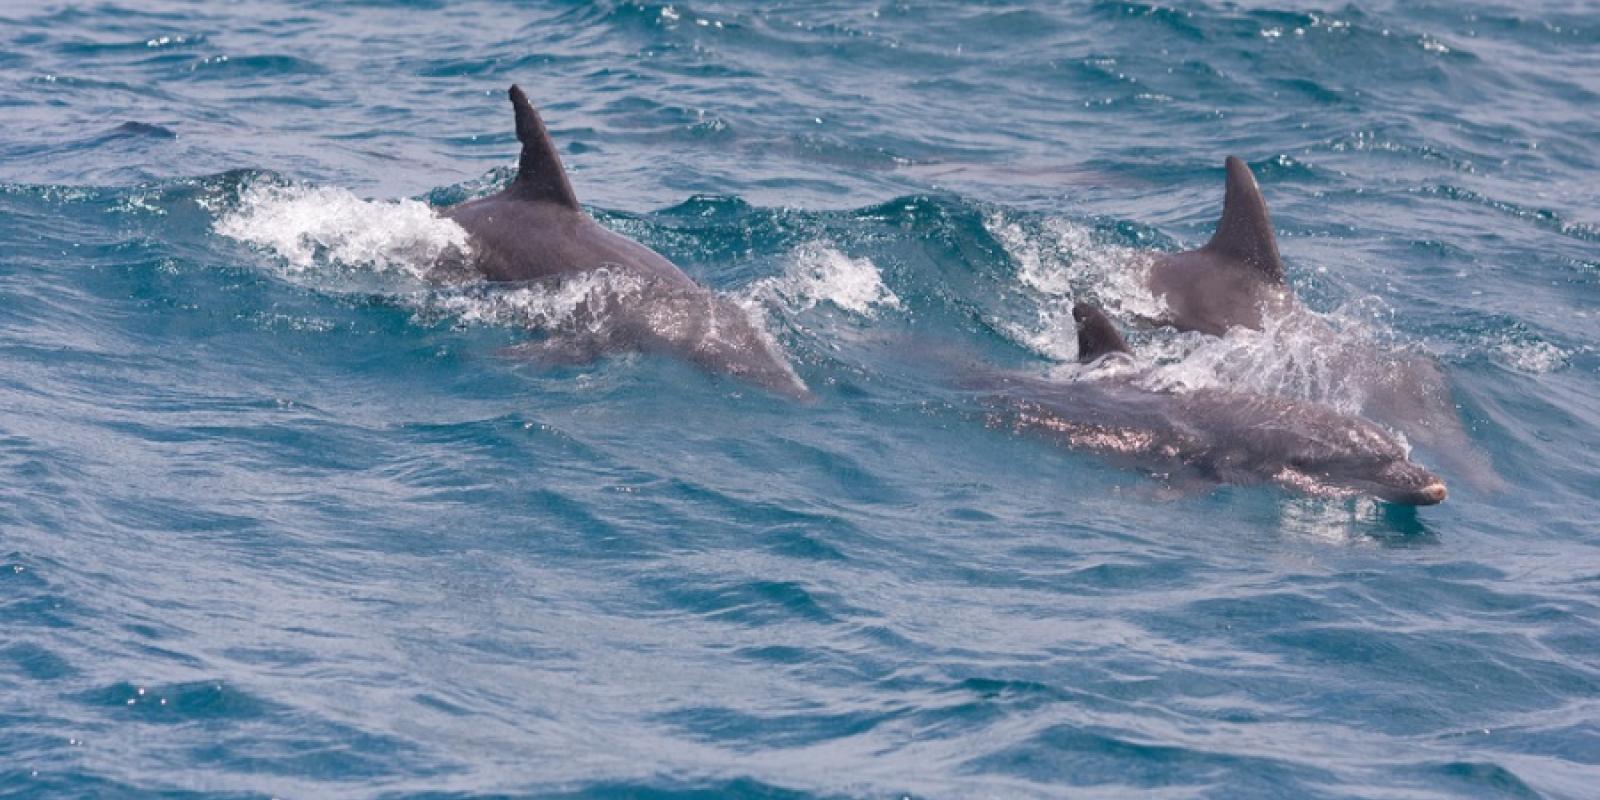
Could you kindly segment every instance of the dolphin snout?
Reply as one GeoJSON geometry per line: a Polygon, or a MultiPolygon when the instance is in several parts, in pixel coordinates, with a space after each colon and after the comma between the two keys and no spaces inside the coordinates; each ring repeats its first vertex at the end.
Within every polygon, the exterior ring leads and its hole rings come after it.
{"type": "Polygon", "coordinates": [[[1447,498],[1448,490],[1442,479],[1425,469],[1409,462],[1401,462],[1386,469],[1378,480],[1377,496],[1389,502],[1403,505],[1426,506],[1439,504],[1447,498]]]}
{"type": "Polygon", "coordinates": [[[1389,502],[1403,505],[1422,506],[1437,505],[1446,499],[1448,492],[1446,485],[1438,478],[1433,478],[1417,488],[1407,489],[1392,489],[1386,492],[1380,491],[1379,496],[1389,502]]]}
{"type": "Polygon", "coordinates": [[[1435,505],[1446,499],[1448,493],[1447,488],[1442,481],[1436,481],[1417,491],[1417,505],[1435,505]]]}

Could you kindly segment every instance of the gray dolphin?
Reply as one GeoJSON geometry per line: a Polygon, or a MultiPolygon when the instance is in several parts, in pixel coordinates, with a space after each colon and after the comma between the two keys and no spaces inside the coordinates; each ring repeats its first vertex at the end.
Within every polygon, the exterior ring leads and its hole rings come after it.
{"type": "MultiPolygon", "coordinates": [[[[1295,491],[1324,496],[1365,495],[1402,505],[1433,505],[1444,500],[1448,490],[1438,477],[1410,460],[1405,449],[1383,429],[1367,421],[1323,406],[1260,394],[1213,388],[1180,393],[1144,390],[1127,372],[1097,378],[1090,374],[1066,383],[1006,373],[991,375],[977,385],[995,392],[988,398],[990,426],[1039,435],[1063,445],[1129,461],[1185,479],[1238,484],[1273,483],[1295,491]]],[[[1074,307],[1082,364],[1131,353],[1121,335],[1098,308],[1081,303],[1074,307]]]]}
{"type": "Polygon", "coordinates": [[[509,89],[521,151],[517,177],[499,193],[452,207],[442,213],[467,231],[473,267],[491,281],[537,281],[600,273],[616,285],[582,306],[573,340],[534,349],[570,360],[629,350],[670,354],[684,359],[709,372],[728,375],[789,397],[806,398],[810,393],[764,333],[737,304],[700,286],[663,256],[600,225],[582,210],[543,122],[523,91],[514,85],[509,89]]]}
{"type": "MultiPolygon", "coordinates": [[[[1302,311],[1288,284],[1265,199],[1248,165],[1231,155],[1226,158],[1226,187],[1223,211],[1212,238],[1201,248],[1184,252],[1155,254],[1145,282],[1151,293],[1163,301],[1168,311],[1159,321],[1181,330],[1220,336],[1233,326],[1261,330],[1266,320],[1302,311]]],[[[1361,413],[1406,433],[1411,440],[1436,452],[1479,487],[1493,488],[1499,481],[1485,456],[1472,445],[1459,416],[1451,387],[1442,365],[1429,355],[1411,352],[1375,353],[1365,346],[1351,346],[1329,352],[1330,366],[1365,395],[1361,413]]],[[[1332,329],[1312,321],[1321,338],[1333,338],[1332,329]]]]}
{"type": "Polygon", "coordinates": [[[1266,203],[1251,171],[1243,161],[1230,155],[1226,160],[1226,190],[1222,216],[1211,239],[1201,248],[1185,252],[1155,254],[1146,282],[1152,294],[1164,301],[1168,311],[1163,321],[1179,329],[1221,335],[1234,326],[1260,329],[1264,316],[1286,309],[1291,299],[1266,203]]]}

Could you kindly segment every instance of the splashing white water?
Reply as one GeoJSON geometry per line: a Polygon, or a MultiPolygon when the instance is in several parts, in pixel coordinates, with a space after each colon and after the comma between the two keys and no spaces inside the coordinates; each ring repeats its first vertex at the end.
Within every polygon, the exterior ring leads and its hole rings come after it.
{"type": "Polygon", "coordinates": [[[260,180],[242,187],[237,207],[219,217],[212,227],[218,233],[277,254],[290,272],[307,271],[330,266],[399,273],[418,278],[424,277],[445,257],[463,258],[468,251],[466,232],[457,225],[436,215],[428,205],[415,200],[379,201],[363,200],[344,188],[274,184],[260,180]]]}
{"type": "Polygon", "coordinates": [[[1021,285],[1037,296],[1036,318],[1031,324],[996,319],[997,327],[1019,344],[1056,360],[1076,359],[1075,323],[1070,310],[1079,298],[1091,298],[1112,313],[1155,319],[1164,312],[1164,305],[1144,288],[1144,278],[1150,263],[1148,255],[1136,249],[1097,240],[1092,228],[1070,220],[1055,217],[1035,224],[1010,220],[998,212],[985,217],[984,226],[1017,264],[1017,276],[1021,285]]]}
{"type": "Polygon", "coordinates": [[[1159,392],[1187,392],[1204,389],[1222,389],[1270,395],[1330,406],[1346,413],[1359,414],[1370,386],[1359,371],[1371,362],[1401,358],[1407,351],[1386,349],[1365,324],[1341,311],[1327,316],[1301,309],[1266,321],[1261,331],[1236,327],[1221,337],[1163,329],[1139,335],[1133,356],[1101,359],[1090,365],[1064,363],[1048,371],[1053,380],[1103,380],[1109,377],[1127,377],[1148,390],[1159,392]]]}
{"type": "MultiPolygon", "coordinates": [[[[278,257],[287,277],[315,280],[319,288],[338,289],[343,282],[326,274],[330,270],[396,274],[421,281],[438,277],[439,265],[445,261],[464,262],[469,256],[467,233],[453,221],[440,217],[428,205],[408,198],[394,201],[363,200],[345,188],[277,184],[262,179],[242,186],[236,206],[222,212],[213,227],[219,233],[262,249],[278,257]]],[[[602,269],[534,286],[497,287],[475,282],[460,287],[396,287],[396,299],[414,308],[423,320],[453,318],[463,325],[513,326],[540,330],[571,328],[580,310],[597,307],[603,297],[628,297],[643,288],[638,276],[602,269]]],[[[582,324],[597,325],[591,314],[582,324]]]]}
{"type": "Polygon", "coordinates": [[[1540,340],[1503,340],[1497,343],[1487,344],[1492,357],[1501,364],[1514,370],[1531,374],[1544,374],[1566,367],[1571,354],[1554,344],[1540,340]]]}
{"type": "Polygon", "coordinates": [[[1146,349],[1156,366],[1144,375],[1141,382],[1150,389],[1185,391],[1202,388],[1226,388],[1274,395],[1331,406],[1346,413],[1357,414],[1367,399],[1368,381],[1353,379],[1374,361],[1397,360],[1408,355],[1383,341],[1368,323],[1344,310],[1325,315],[1298,308],[1284,315],[1265,319],[1261,331],[1235,327],[1219,338],[1195,333],[1170,333],[1154,336],[1146,349]]]}
{"type": "Polygon", "coordinates": [[[418,299],[423,318],[452,318],[464,326],[502,326],[544,331],[560,331],[577,327],[588,333],[597,333],[605,321],[603,312],[611,303],[627,302],[643,293],[645,283],[636,275],[601,269],[575,275],[559,281],[510,287],[481,284],[455,289],[446,288],[426,293],[418,299]]]}
{"type": "Polygon", "coordinates": [[[812,242],[797,249],[793,254],[788,267],[783,275],[758,281],[751,286],[750,297],[772,299],[793,312],[807,311],[822,303],[829,303],[845,311],[865,317],[872,317],[881,309],[902,309],[901,299],[887,287],[877,266],[868,257],[852,258],[832,247],[820,242],[812,242]]]}
{"type": "Polygon", "coordinates": [[[1149,317],[1158,315],[1165,309],[1144,288],[1144,278],[1149,266],[1148,254],[1134,248],[1098,241],[1090,227],[1062,218],[1051,218],[1029,227],[1007,220],[999,214],[992,214],[985,219],[985,227],[1018,264],[1018,277],[1025,286],[1044,295],[1069,298],[1076,294],[1093,295],[1107,310],[1149,317]]]}

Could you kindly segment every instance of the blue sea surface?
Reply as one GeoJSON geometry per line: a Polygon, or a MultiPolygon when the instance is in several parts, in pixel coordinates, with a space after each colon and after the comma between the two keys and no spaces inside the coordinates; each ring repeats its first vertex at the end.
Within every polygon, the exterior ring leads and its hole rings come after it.
{"type": "Polygon", "coordinates": [[[732,797],[1593,798],[1600,794],[1600,10],[1579,0],[1428,2],[679,2],[8,0],[0,1],[0,798],[732,797]],[[1493,472],[1469,475],[1419,447],[1452,487],[1445,504],[1418,510],[1249,485],[1185,491],[1135,470],[988,427],[952,374],[968,360],[1038,371],[1073,358],[1071,302],[1105,303],[1177,386],[1235,386],[1348,407],[1352,387],[1320,369],[1325,342],[1277,329],[1210,338],[1132,324],[1152,300],[1135,279],[1139,251],[1197,247],[1216,224],[1226,154],[1250,163],[1270,205],[1293,288],[1342,338],[1379,351],[1432,353],[1448,372],[1473,451],[1493,472]],[[558,366],[519,357],[516,347],[571,319],[576,290],[429,281],[424,268],[461,235],[433,209],[494,191],[512,176],[517,147],[504,90],[518,82],[543,110],[581,200],[605,224],[649,245],[759,318],[818,398],[801,405],[658,356],[632,355],[558,366]]]}

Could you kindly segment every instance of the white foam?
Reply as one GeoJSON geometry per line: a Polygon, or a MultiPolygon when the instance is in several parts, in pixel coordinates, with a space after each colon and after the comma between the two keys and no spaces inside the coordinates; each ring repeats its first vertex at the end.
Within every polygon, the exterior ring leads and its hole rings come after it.
{"type": "Polygon", "coordinates": [[[417,302],[424,317],[453,317],[462,326],[498,326],[519,327],[543,331],[558,331],[581,327],[588,333],[598,333],[606,320],[602,312],[607,305],[637,295],[643,288],[643,282],[635,275],[602,269],[578,274],[556,282],[517,286],[509,288],[482,284],[453,289],[445,288],[424,294],[417,302]]]}
{"type": "Polygon", "coordinates": [[[331,266],[400,273],[421,279],[446,255],[464,256],[468,251],[466,232],[452,221],[439,217],[427,204],[411,199],[388,201],[363,200],[344,188],[277,184],[256,180],[242,187],[237,206],[219,217],[212,228],[218,233],[269,251],[279,257],[288,272],[308,271],[331,266]]]}
{"type": "Polygon", "coordinates": [[[1569,363],[1570,354],[1561,348],[1548,342],[1535,340],[1536,341],[1504,341],[1491,345],[1489,351],[1494,359],[1503,365],[1518,371],[1533,374],[1545,374],[1565,367],[1569,363]]]}
{"type": "Polygon", "coordinates": [[[1018,278],[1025,287],[1049,297],[1070,298],[1076,295],[1091,295],[1108,311],[1149,318],[1160,316],[1165,308],[1145,287],[1145,277],[1151,263],[1148,253],[1138,249],[1098,240],[1092,227],[1064,218],[1048,218],[1036,224],[1024,225],[995,212],[984,220],[985,229],[1003,246],[1018,265],[1018,278]]]}
{"type": "Polygon", "coordinates": [[[1331,406],[1347,413],[1358,413],[1366,399],[1367,382],[1351,379],[1354,360],[1395,357],[1396,352],[1386,346],[1368,325],[1340,313],[1321,315],[1299,307],[1286,315],[1265,320],[1261,331],[1235,327],[1220,337],[1165,331],[1155,337],[1146,349],[1156,366],[1144,375],[1141,382],[1151,389],[1185,391],[1204,388],[1225,388],[1269,394],[1331,406]]]}
{"type": "Polygon", "coordinates": [[[751,297],[765,297],[775,300],[792,312],[807,311],[822,303],[828,303],[842,310],[865,317],[873,317],[879,309],[902,309],[901,299],[887,287],[877,266],[869,257],[853,258],[822,242],[811,242],[795,250],[783,275],[758,281],[751,286],[751,297]]]}
{"type": "Polygon", "coordinates": [[[1036,320],[1026,324],[1000,320],[996,324],[1006,335],[1025,347],[1057,360],[1073,360],[1076,356],[1075,324],[1070,310],[1078,298],[1091,298],[1113,314],[1156,319],[1164,312],[1164,305],[1146,290],[1144,277],[1150,265],[1150,257],[1141,250],[1098,240],[1092,228],[1065,218],[1050,218],[1036,223],[1015,221],[998,212],[986,216],[984,226],[1017,265],[1017,281],[1037,298],[1036,320]]]}

